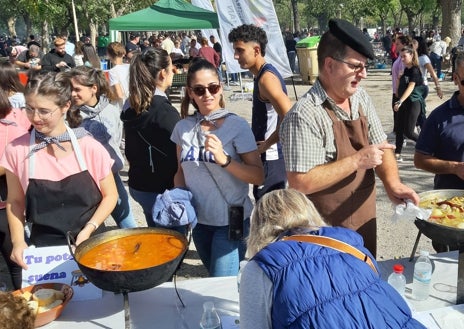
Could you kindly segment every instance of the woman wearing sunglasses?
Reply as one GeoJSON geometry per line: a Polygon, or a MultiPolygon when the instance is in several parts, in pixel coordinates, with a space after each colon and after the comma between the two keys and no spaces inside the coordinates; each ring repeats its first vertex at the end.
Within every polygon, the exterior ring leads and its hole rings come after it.
{"type": "Polygon", "coordinates": [[[398,162],[403,161],[401,153],[405,136],[413,141],[417,141],[418,135],[414,130],[416,125],[417,120],[421,112],[425,106],[425,102],[423,97],[424,93],[424,84],[422,75],[420,70],[417,52],[410,46],[404,46],[400,53],[401,60],[405,66],[403,74],[399,76],[397,92],[399,99],[394,105],[393,111],[397,112],[396,131],[396,144],[395,155],[398,162]]]}
{"type": "Polygon", "coordinates": [[[252,205],[248,193],[250,184],[261,185],[264,180],[264,172],[252,131],[246,120],[225,110],[223,91],[215,66],[206,60],[198,59],[191,64],[187,76],[187,92],[181,106],[181,115],[183,119],[175,127],[171,138],[177,145],[178,170],[175,177],[175,186],[188,188],[192,193],[197,214],[198,222],[193,231],[193,239],[200,258],[211,276],[232,276],[237,274],[240,260],[244,259],[245,247],[244,240],[247,236],[252,205]],[[192,104],[195,110],[193,114],[189,114],[189,104],[192,104]]]}
{"type": "Polygon", "coordinates": [[[155,226],[152,217],[152,209],[157,195],[174,186],[174,175],[177,169],[176,146],[169,138],[175,125],[180,119],[178,111],[172,106],[165,93],[166,89],[172,84],[173,74],[173,68],[170,56],[166,51],[160,48],[149,48],[145,52],[134,57],[130,66],[129,85],[129,95],[130,107],[121,114],[125,132],[125,152],[129,165],[129,190],[131,195],[142,207],[148,226],[155,226]]]}
{"type": "Polygon", "coordinates": [[[65,116],[71,105],[72,86],[68,78],[62,73],[48,73],[44,75],[37,75],[29,79],[25,92],[26,104],[25,111],[33,127],[31,131],[19,137],[7,146],[0,163],[6,170],[8,189],[6,209],[13,247],[11,259],[26,270],[27,266],[23,260],[23,252],[28,246],[25,240],[25,220],[32,223],[30,241],[34,246],[45,246],[66,245],[66,233],[70,231],[78,244],[87,239],[104,221],[115,207],[118,196],[111,169],[113,161],[103,146],[89,135],[84,128],[70,129],[65,122],[65,116]]]}

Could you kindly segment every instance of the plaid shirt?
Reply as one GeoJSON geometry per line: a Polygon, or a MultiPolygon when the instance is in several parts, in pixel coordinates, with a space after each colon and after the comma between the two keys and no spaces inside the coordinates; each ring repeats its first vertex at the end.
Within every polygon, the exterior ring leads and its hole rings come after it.
{"type": "Polygon", "coordinates": [[[360,88],[350,97],[351,111],[351,117],[334,103],[328,96],[319,81],[318,79],[313,86],[292,108],[286,115],[281,123],[280,132],[280,139],[282,144],[285,163],[287,171],[305,173],[316,166],[334,161],[336,158],[336,149],[331,119],[321,104],[327,99],[330,104],[330,110],[334,111],[338,119],[343,120],[354,120],[359,118],[358,108],[361,104],[364,113],[367,117],[368,123],[368,136],[370,144],[376,144],[386,141],[387,137],[383,130],[380,120],[377,115],[373,104],[366,91],[360,88]]]}

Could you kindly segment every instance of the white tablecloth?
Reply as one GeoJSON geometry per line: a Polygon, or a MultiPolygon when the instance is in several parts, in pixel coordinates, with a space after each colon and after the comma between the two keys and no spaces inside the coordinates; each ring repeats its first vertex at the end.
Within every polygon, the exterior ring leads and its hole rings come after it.
{"type": "MultiPolygon", "coordinates": [[[[183,308],[176,294],[172,283],[167,283],[145,291],[129,293],[131,328],[145,329],[149,328],[198,329],[202,311],[203,301],[213,301],[220,315],[226,320],[237,319],[239,314],[238,295],[235,276],[225,278],[210,278],[178,281],[177,287],[186,308],[183,308]]],[[[455,306],[457,285],[457,252],[430,255],[434,265],[430,297],[424,301],[417,301],[412,298],[412,285],[414,261],[410,263],[407,258],[379,262],[383,280],[387,280],[394,264],[399,263],[405,267],[405,274],[407,281],[407,290],[405,298],[415,313],[415,317],[424,323],[435,323],[441,320],[450,321],[443,316],[455,312],[455,316],[463,316],[464,305],[455,306]]],[[[120,329],[125,327],[123,299],[123,295],[105,291],[102,299],[69,303],[60,318],[43,328],[89,329],[94,328],[120,329]]],[[[231,324],[223,329],[229,329],[234,328],[231,324]]],[[[455,318],[454,322],[463,319],[455,318]]]]}
{"type": "Polygon", "coordinates": [[[464,328],[464,304],[456,305],[457,283],[458,264],[457,266],[458,251],[436,254],[430,255],[433,266],[433,271],[429,296],[426,300],[422,301],[415,300],[412,295],[412,287],[414,264],[416,258],[410,263],[408,258],[379,262],[382,274],[382,278],[386,280],[391,272],[393,265],[398,263],[403,265],[405,269],[404,275],[407,281],[405,297],[413,312],[413,316],[422,323],[429,329],[459,329],[464,328]]]}
{"type": "Polygon", "coordinates": [[[406,288],[405,299],[411,306],[414,311],[425,311],[438,308],[455,305],[456,303],[457,279],[457,265],[458,251],[436,254],[429,255],[433,265],[433,271],[430,290],[430,294],[429,298],[423,301],[418,301],[413,298],[412,293],[413,276],[414,266],[416,258],[411,262],[406,258],[378,262],[383,279],[386,280],[393,270],[393,265],[398,263],[404,266],[404,273],[407,283],[406,288]]]}
{"type": "MultiPolygon", "coordinates": [[[[213,301],[220,316],[225,320],[238,319],[239,311],[237,286],[235,277],[228,277],[224,278],[212,278],[178,281],[177,285],[179,293],[185,305],[183,309],[171,282],[145,291],[129,293],[130,316],[132,329],[164,328],[183,329],[198,329],[203,309],[203,301],[213,301]]],[[[59,319],[42,328],[90,329],[95,328],[105,328],[112,329],[125,328],[124,314],[123,295],[105,292],[102,299],[76,302],[70,302],[59,319]]]]}

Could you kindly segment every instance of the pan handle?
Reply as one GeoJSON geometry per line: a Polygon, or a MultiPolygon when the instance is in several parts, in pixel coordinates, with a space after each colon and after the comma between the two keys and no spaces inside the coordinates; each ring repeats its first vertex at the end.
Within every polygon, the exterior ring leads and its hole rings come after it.
{"type": "Polygon", "coordinates": [[[73,236],[71,231],[68,231],[66,234],[67,242],[70,253],[71,254],[73,258],[75,258],[74,251],[73,251],[76,246],[76,241],[74,237],[73,236]]]}

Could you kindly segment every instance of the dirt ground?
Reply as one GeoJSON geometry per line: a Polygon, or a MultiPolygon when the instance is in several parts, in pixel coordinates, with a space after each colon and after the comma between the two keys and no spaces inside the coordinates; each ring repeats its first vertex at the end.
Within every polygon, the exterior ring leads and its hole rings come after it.
{"type": "MultiPolygon", "coordinates": [[[[412,221],[392,221],[393,208],[385,193],[381,182],[377,179],[378,256],[377,261],[409,256],[417,235],[417,229],[412,221]]],[[[367,79],[362,82],[362,87],[366,89],[373,100],[386,133],[390,133],[392,129],[391,92],[391,77],[388,69],[383,70],[369,70],[367,79]]],[[[431,189],[433,185],[433,175],[414,168],[412,160],[414,149],[414,143],[409,141],[403,151],[404,162],[399,163],[400,174],[403,181],[412,187],[418,192],[422,192],[431,189]]],[[[228,109],[244,117],[249,121],[251,120],[251,104],[249,95],[240,93],[240,86],[231,86],[224,91],[228,109]]],[[[180,279],[187,279],[207,276],[207,272],[199,259],[192,242],[187,256],[178,273],[180,279]]],[[[439,99],[432,88],[426,103],[428,112],[432,111],[435,107],[450,97],[456,88],[450,80],[450,75],[446,75],[446,81],[441,82],[444,95],[443,101],[439,99]]],[[[295,76],[293,85],[291,78],[286,80],[290,97],[294,100],[300,97],[311,87],[302,83],[300,76],[295,76]]],[[[132,201],[131,205],[140,226],[146,226],[143,214],[139,205],[132,201]]],[[[11,286],[3,260],[0,260],[0,281],[5,281],[10,288],[11,286]]],[[[421,236],[418,250],[423,249],[433,252],[429,238],[421,236]]],[[[177,108],[180,104],[179,100],[173,91],[172,95],[173,103],[177,108]]],[[[115,228],[114,221],[110,218],[105,222],[109,229],[115,228]]],[[[122,171],[123,180],[127,180],[127,171],[122,171]]],[[[249,83],[253,80],[246,78],[242,82],[249,83]]],[[[389,139],[393,144],[395,139],[389,139]]]]}

